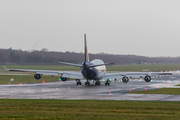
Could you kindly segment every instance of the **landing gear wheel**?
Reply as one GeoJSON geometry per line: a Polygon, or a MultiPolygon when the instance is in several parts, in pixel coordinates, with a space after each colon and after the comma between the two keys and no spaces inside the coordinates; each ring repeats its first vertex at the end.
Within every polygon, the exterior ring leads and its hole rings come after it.
{"type": "Polygon", "coordinates": [[[80,81],[75,84],[80,85],[81,85],[81,82],[80,81]]]}
{"type": "Polygon", "coordinates": [[[105,86],[110,86],[110,81],[108,79],[105,83],[105,86]]]}
{"type": "Polygon", "coordinates": [[[90,85],[90,82],[88,81],[84,83],[86,84],[84,85],[90,85]]]}
{"type": "Polygon", "coordinates": [[[97,86],[97,82],[95,82],[95,86],[97,86]]]}
{"type": "Polygon", "coordinates": [[[95,84],[95,86],[100,86],[100,81],[96,81],[95,84]]]}
{"type": "Polygon", "coordinates": [[[101,82],[99,80],[98,82],[98,86],[100,86],[101,82]]]}

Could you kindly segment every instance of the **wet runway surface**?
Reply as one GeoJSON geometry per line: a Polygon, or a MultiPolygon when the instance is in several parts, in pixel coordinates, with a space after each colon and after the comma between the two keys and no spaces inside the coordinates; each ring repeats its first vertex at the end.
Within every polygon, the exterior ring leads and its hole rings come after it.
{"type": "Polygon", "coordinates": [[[92,81],[90,86],[85,86],[84,84],[85,80],[81,80],[82,84],[81,86],[77,86],[75,81],[74,80],[70,81],[62,82],[61,81],[46,83],[24,84],[20,85],[21,84],[9,85],[0,85],[1,90],[0,94],[0,98],[4,98],[23,99],[66,99],[87,100],[130,100],[151,101],[180,101],[180,95],[174,95],[152,94],[132,94],[124,93],[130,91],[144,90],[148,90],[167,87],[172,87],[179,88],[180,86],[175,86],[173,85],[180,84],[180,76],[178,75],[172,75],[174,76],[170,76],[155,78],[153,78],[152,82],[147,83],[143,80],[139,81],[140,80],[132,80],[127,83],[124,83],[119,80],[115,81],[112,81],[110,86],[106,86],[104,85],[105,81],[102,81],[100,86],[95,86],[92,81]]]}

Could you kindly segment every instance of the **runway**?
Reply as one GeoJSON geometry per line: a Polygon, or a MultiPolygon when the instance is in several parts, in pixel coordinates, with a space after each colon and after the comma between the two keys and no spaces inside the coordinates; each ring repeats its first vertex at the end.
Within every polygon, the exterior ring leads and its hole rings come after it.
{"type": "Polygon", "coordinates": [[[132,94],[124,93],[130,91],[144,90],[148,90],[166,87],[178,87],[179,89],[179,86],[175,86],[173,85],[180,84],[180,76],[178,75],[172,75],[174,76],[169,76],[158,78],[154,78],[153,81],[148,83],[143,80],[142,81],[136,80],[129,81],[128,83],[124,83],[119,80],[115,81],[112,81],[110,86],[105,86],[103,81],[102,81],[100,86],[96,86],[95,87],[92,81],[90,86],[85,86],[84,84],[85,80],[81,80],[82,84],[81,86],[77,86],[75,81],[74,80],[70,81],[62,82],[61,81],[45,83],[23,84],[22,85],[18,84],[10,85],[0,85],[1,90],[0,94],[0,98],[24,99],[62,99],[83,100],[128,100],[149,101],[180,101],[180,95],[173,95],[151,94],[132,94]]]}

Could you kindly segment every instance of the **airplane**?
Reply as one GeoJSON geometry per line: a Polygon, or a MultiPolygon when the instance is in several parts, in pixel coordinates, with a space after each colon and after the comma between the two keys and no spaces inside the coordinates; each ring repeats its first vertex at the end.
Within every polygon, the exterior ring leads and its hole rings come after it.
{"type": "Polygon", "coordinates": [[[86,34],[84,34],[84,60],[82,64],[76,64],[72,63],[64,62],[59,61],[59,63],[73,66],[80,67],[80,72],[76,72],[60,71],[41,70],[37,70],[21,69],[7,69],[5,68],[7,67],[3,66],[5,70],[9,71],[24,72],[35,72],[34,77],[37,80],[41,79],[43,74],[46,75],[52,75],[52,76],[61,74],[60,79],[63,81],[69,80],[69,78],[72,78],[76,80],[76,85],[82,85],[81,80],[86,79],[85,85],[87,86],[90,85],[90,81],[93,80],[93,83],[95,80],[95,86],[99,86],[101,84],[100,80],[105,80],[105,86],[109,86],[110,84],[111,79],[117,80],[118,79],[122,79],[123,82],[126,83],[135,75],[137,76],[137,75],[142,79],[143,77],[146,82],[150,82],[151,80],[151,76],[160,75],[172,75],[172,72],[129,72],[111,73],[106,73],[106,66],[104,65],[111,65],[115,64],[113,62],[109,63],[105,63],[100,59],[95,59],[91,61],[89,59],[89,55],[87,49],[86,34]]]}

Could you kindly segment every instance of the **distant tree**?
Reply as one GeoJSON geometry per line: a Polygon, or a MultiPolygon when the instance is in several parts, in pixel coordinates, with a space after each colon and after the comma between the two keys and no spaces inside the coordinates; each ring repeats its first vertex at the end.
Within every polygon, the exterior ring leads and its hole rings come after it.
{"type": "Polygon", "coordinates": [[[15,55],[15,52],[12,51],[9,56],[9,61],[12,62],[19,62],[20,60],[20,56],[19,55],[15,55]]]}

